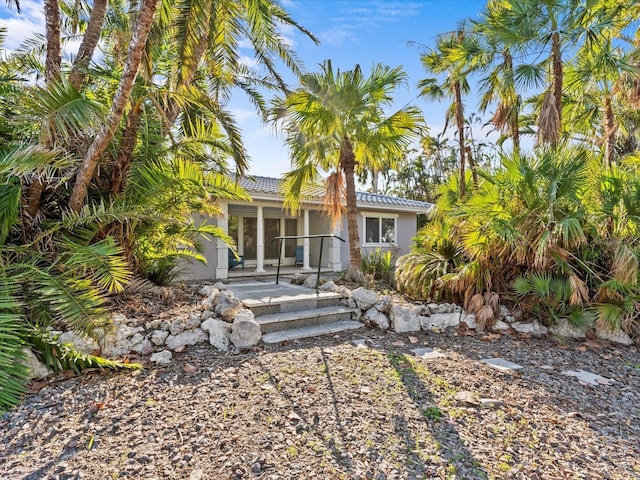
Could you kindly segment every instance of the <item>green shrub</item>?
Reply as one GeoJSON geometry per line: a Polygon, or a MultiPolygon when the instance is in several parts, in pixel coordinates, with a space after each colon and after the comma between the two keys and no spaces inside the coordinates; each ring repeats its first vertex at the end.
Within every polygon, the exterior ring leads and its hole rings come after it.
{"type": "Polygon", "coordinates": [[[392,285],[397,255],[396,250],[391,248],[382,248],[378,247],[373,250],[362,253],[362,262],[361,264],[363,273],[370,276],[376,280],[379,280],[388,285],[392,285]]]}

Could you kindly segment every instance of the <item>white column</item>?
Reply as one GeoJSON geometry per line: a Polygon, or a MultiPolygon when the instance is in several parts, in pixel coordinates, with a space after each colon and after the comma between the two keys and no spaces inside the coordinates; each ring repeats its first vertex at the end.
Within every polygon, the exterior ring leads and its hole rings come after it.
{"type": "MultiPolygon", "coordinates": [[[[311,270],[310,263],[310,239],[308,238],[304,238],[303,245],[304,245],[303,256],[303,265],[302,270],[307,271],[311,270]]],[[[304,225],[303,236],[308,237],[310,229],[309,224],[309,209],[304,209],[304,225]]]]}
{"type": "Polygon", "coordinates": [[[264,227],[263,206],[257,206],[257,255],[257,261],[256,272],[265,272],[264,265],[264,227]]]}
{"type": "MultiPolygon", "coordinates": [[[[285,260],[285,252],[286,254],[285,245],[285,240],[282,240],[278,243],[280,243],[280,249],[279,254],[282,264],[284,264],[285,260]]],[[[279,236],[286,236],[286,219],[287,218],[283,217],[280,220],[280,231],[279,236]]]]}
{"type": "MultiPolygon", "coordinates": [[[[216,240],[216,250],[215,257],[216,261],[215,268],[215,279],[219,280],[228,278],[228,249],[229,247],[220,240],[216,240]]],[[[216,221],[216,225],[221,228],[222,228],[225,233],[228,233],[228,204],[224,203],[220,204],[221,215],[216,221]]]]}
{"type": "MultiPolygon", "coordinates": [[[[340,257],[340,251],[342,242],[337,238],[330,238],[329,259],[329,266],[334,272],[338,272],[342,270],[342,267],[340,257]]],[[[341,236],[341,227],[337,225],[331,234],[341,236]]]]}

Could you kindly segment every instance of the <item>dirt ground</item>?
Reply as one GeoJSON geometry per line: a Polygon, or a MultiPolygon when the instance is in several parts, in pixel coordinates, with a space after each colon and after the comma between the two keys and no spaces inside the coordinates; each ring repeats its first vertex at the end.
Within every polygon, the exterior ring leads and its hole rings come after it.
{"type": "Polygon", "coordinates": [[[90,371],[76,377],[62,374],[46,382],[35,384],[23,403],[0,418],[0,479],[384,479],[640,479],[640,358],[637,347],[620,347],[590,340],[572,343],[510,335],[481,336],[462,331],[400,335],[365,329],[343,334],[257,348],[248,352],[223,354],[207,346],[190,347],[175,356],[172,366],[159,367],[148,364],[144,370],[133,374],[90,371]],[[525,367],[518,371],[502,372],[480,361],[498,356],[525,367]],[[562,372],[569,370],[587,370],[609,380],[592,386],[562,372]],[[427,360],[415,356],[410,350],[427,346],[438,349],[445,357],[427,360]],[[367,340],[359,347],[353,340],[367,340]]]}

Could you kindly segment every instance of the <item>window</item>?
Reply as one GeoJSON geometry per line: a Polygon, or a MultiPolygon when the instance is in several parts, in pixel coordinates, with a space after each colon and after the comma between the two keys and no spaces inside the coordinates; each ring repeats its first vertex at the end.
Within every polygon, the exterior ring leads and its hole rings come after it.
{"type": "Polygon", "coordinates": [[[396,217],[372,216],[364,216],[364,244],[396,243],[396,217]]]}

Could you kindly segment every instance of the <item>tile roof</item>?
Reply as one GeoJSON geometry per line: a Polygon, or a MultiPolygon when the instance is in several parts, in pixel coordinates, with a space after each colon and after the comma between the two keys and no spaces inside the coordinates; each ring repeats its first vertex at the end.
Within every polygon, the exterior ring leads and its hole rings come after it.
{"type": "MultiPolygon", "coordinates": [[[[378,206],[399,207],[403,209],[428,210],[432,207],[431,203],[385,195],[362,192],[356,192],[357,202],[359,206],[378,206]]],[[[252,176],[250,177],[242,177],[238,180],[241,186],[251,193],[261,193],[281,196],[281,191],[282,179],[258,176],[252,176]]],[[[324,192],[322,187],[310,187],[306,195],[312,199],[321,200],[324,192]]]]}

